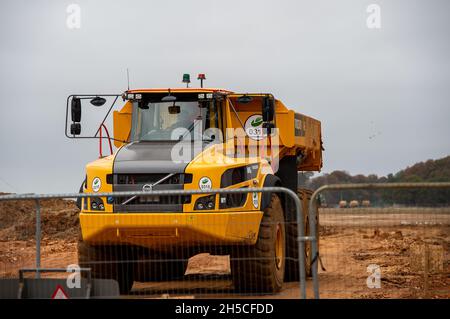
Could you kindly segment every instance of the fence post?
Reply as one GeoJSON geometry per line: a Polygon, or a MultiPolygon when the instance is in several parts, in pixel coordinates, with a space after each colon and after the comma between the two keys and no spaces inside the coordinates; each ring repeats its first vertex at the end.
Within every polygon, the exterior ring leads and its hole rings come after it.
{"type": "Polygon", "coordinates": [[[304,224],[304,214],[301,202],[297,194],[291,190],[286,188],[278,188],[281,190],[292,198],[295,204],[296,209],[297,225],[297,242],[299,254],[299,259],[300,291],[300,299],[306,299],[306,284],[305,261],[305,253],[304,255],[305,247],[305,240],[307,240],[305,236],[304,229],[305,225],[304,224]]]}
{"type": "Polygon", "coordinates": [[[39,270],[41,266],[41,214],[39,198],[35,200],[36,208],[36,235],[35,233],[36,239],[36,278],[38,279],[40,278],[40,274],[39,270]]]}
{"type": "Polygon", "coordinates": [[[429,270],[429,263],[430,257],[429,246],[427,242],[425,242],[424,245],[424,296],[425,298],[429,298],[429,293],[428,295],[429,287],[429,283],[428,281],[430,268],[429,270]]]}
{"type": "Polygon", "coordinates": [[[308,211],[309,220],[310,236],[314,238],[311,244],[311,257],[312,255],[311,271],[313,282],[314,299],[319,299],[319,292],[318,273],[317,269],[319,259],[318,252],[318,238],[319,234],[316,231],[316,221],[317,219],[316,212],[318,212],[317,207],[317,200],[319,192],[318,193],[318,189],[311,197],[309,205],[309,213],[308,211]]]}

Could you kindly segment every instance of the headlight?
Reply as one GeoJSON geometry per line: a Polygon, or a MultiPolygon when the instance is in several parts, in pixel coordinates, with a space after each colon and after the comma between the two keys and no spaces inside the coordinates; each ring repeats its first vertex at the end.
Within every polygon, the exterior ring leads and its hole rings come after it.
{"type": "Polygon", "coordinates": [[[104,203],[102,199],[98,197],[93,197],[90,199],[91,205],[91,210],[97,210],[104,211],[105,207],[104,208],[104,203]]]}
{"type": "Polygon", "coordinates": [[[206,196],[198,198],[195,203],[194,209],[197,210],[211,210],[215,209],[215,200],[216,196],[214,195],[208,195],[210,196],[206,196]]]}

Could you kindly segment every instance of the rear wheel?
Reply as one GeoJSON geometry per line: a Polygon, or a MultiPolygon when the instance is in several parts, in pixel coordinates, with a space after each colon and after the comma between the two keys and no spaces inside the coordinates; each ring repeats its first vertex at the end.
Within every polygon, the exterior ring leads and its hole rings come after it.
{"type": "Polygon", "coordinates": [[[284,215],[281,203],[279,198],[276,194],[272,194],[269,206],[264,210],[264,214],[262,219],[256,244],[252,246],[235,247],[232,252],[231,265],[231,273],[235,289],[240,292],[256,292],[271,293],[278,292],[282,288],[285,266],[285,234],[284,215]]]}
{"type": "MultiPolygon", "coordinates": [[[[299,270],[299,254],[297,236],[298,238],[298,229],[296,219],[286,223],[286,231],[287,235],[286,239],[287,243],[287,255],[285,279],[286,282],[299,281],[300,277],[299,270]]],[[[308,219],[309,201],[313,191],[306,189],[299,189],[297,193],[302,203],[304,219],[304,232],[305,236],[309,236],[310,234],[309,217],[308,219]]],[[[304,253],[305,259],[305,273],[308,278],[312,275],[311,266],[312,261],[311,248],[311,242],[306,240],[304,253]]]]}

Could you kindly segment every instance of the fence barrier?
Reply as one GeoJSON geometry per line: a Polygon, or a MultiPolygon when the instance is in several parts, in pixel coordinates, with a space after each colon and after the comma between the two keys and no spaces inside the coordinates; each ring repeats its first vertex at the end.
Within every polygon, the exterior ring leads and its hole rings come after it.
{"type": "MultiPolygon", "coordinates": [[[[316,190],[310,198],[308,210],[304,211],[301,200],[296,193],[288,189],[279,187],[257,188],[229,189],[195,190],[160,190],[145,192],[123,192],[83,194],[76,193],[62,194],[25,194],[0,196],[0,202],[14,200],[30,200],[35,202],[36,220],[35,226],[36,258],[35,266],[36,278],[41,278],[41,272],[49,270],[41,266],[41,230],[42,213],[41,200],[75,198],[146,196],[180,196],[200,194],[278,193],[287,195],[294,202],[297,221],[296,236],[298,251],[305,252],[305,243],[309,242],[312,258],[311,272],[312,276],[312,285],[314,298],[319,298],[319,282],[318,265],[324,255],[321,251],[320,257],[318,241],[319,237],[317,222],[323,229],[330,221],[334,222],[338,219],[346,227],[350,224],[358,226],[358,221],[364,220],[370,213],[387,216],[392,215],[392,208],[383,209],[379,208],[364,208],[341,210],[337,208],[327,209],[320,208],[321,214],[326,217],[323,223],[319,222],[318,216],[319,208],[318,202],[319,197],[324,191],[335,190],[360,190],[365,189],[370,190],[393,189],[416,189],[427,188],[431,189],[450,188],[450,183],[378,183],[374,184],[343,184],[325,185],[316,190]],[[305,230],[309,225],[309,233],[305,235],[305,230]],[[307,217],[308,225],[304,225],[305,217],[307,217]]],[[[426,242],[423,247],[411,247],[410,251],[411,264],[411,270],[416,267],[424,272],[424,290],[429,289],[434,283],[429,282],[428,275],[436,271],[442,271],[442,266],[436,265],[432,262],[427,262],[437,256],[442,256],[442,249],[426,242]]],[[[300,298],[307,298],[306,282],[305,255],[301,252],[298,257],[298,274],[300,293],[300,298]]],[[[395,213],[408,214],[412,211],[418,211],[410,218],[416,222],[422,222],[415,219],[419,213],[430,216],[435,213],[436,209],[416,209],[404,208],[395,210],[395,213]]],[[[447,209],[442,208],[439,215],[433,217],[445,223],[450,215],[447,209]]],[[[368,253],[357,252],[354,258],[365,258],[368,253]]],[[[155,262],[164,261],[170,263],[174,260],[163,258],[155,262]]],[[[425,226],[429,219],[423,218],[425,226]]],[[[343,244],[348,246],[348,240],[344,240],[343,244]]],[[[383,221],[388,226],[389,221],[383,221]]]]}
{"type": "MultiPolygon", "coordinates": [[[[364,189],[369,190],[392,189],[437,189],[450,188],[450,182],[426,182],[424,183],[372,183],[350,184],[334,184],[324,185],[318,188],[313,194],[309,203],[309,214],[308,212],[311,232],[311,237],[318,238],[319,234],[316,233],[315,222],[317,221],[318,207],[317,202],[319,195],[326,191],[335,190],[360,190],[364,189]]],[[[319,257],[318,240],[312,242],[312,254],[313,258],[311,267],[312,269],[313,278],[317,278],[319,257]]],[[[314,290],[314,297],[319,298],[319,280],[313,280],[314,290]]],[[[428,254],[429,250],[425,249],[426,254],[428,254]]],[[[425,260],[424,265],[428,266],[428,264],[425,260]]],[[[426,278],[425,282],[427,282],[426,278]]]]}
{"type": "MultiPolygon", "coordinates": [[[[30,194],[8,195],[0,196],[0,201],[23,200],[31,200],[35,201],[36,217],[36,223],[35,227],[36,231],[36,267],[34,270],[36,273],[36,278],[40,278],[42,269],[41,266],[41,209],[40,200],[76,198],[99,198],[135,196],[179,196],[201,194],[238,194],[243,193],[247,194],[256,193],[271,193],[284,194],[291,198],[295,206],[297,222],[297,239],[298,251],[301,252],[305,251],[305,241],[311,241],[314,248],[315,236],[305,236],[305,229],[303,211],[301,200],[296,193],[289,189],[281,187],[266,187],[264,188],[251,188],[229,189],[193,190],[154,190],[146,192],[142,191],[138,192],[122,192],[100,193],[75,193],[53,194],[30,194]]],[[[303,253],[299,253],[298,264],[299,278],[300,298],[306,298],[306,283],[305,256],[303,253]]],[[[317,273],[313,275],[313,282],[318,281],[317,273]]],[[[315,283],[314,287],[319,287],[315,283]]],[[[315,292],[315,296],[319,295],[315,292]]],[[[22,271],[20,274],[22,278],[22,271]]],[[[49,271],[49,269],[44,270],[49,271]]]]}

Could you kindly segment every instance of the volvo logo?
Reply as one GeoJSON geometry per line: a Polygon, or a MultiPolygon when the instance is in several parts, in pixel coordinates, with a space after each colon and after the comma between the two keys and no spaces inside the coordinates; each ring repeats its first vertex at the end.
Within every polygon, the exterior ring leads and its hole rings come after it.
{"type": "Polygon", "coordinates": [[[153,189],[153,185],[149,184],[145,184],[142,188],[142,191],[145,192],[151,192],[153,189]]]}

